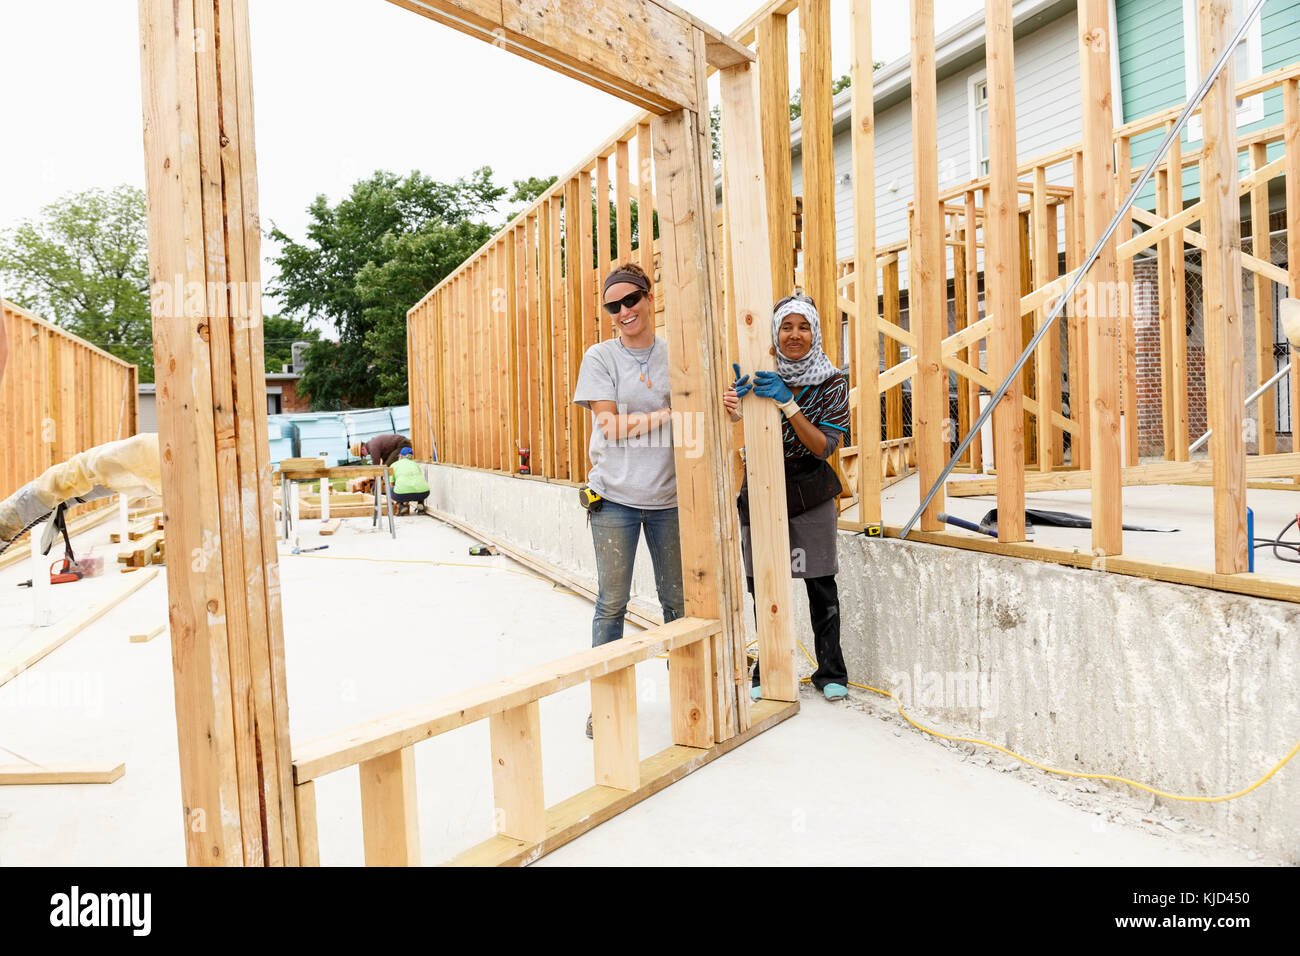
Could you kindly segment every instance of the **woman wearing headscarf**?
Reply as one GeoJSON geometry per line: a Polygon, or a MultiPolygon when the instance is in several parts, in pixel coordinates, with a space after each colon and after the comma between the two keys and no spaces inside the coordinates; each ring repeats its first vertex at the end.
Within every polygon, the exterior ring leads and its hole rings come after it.
{"type": "MultiPolygon", "coordinates": [[[[773,401],[782,412],[782,432],[792,577],[803,579],[808,593],[817,665],[811,681],[831,701],[847,697],[847,673],[841,649],[839,604],[835,575],[838,569],[836,543],[840,481],[827,460],[849,437],[849,390],[847,381],[823,351],[819,316],[812,299],[798,293],[775,304],[772,321],[777,371],[756,370],[752,383],[735,365],[736,379],[723,395],[723,405],[734,422],[741,418],[740,400],[752,391],[756,399],[773,401]]],[[[739,500],[742,551],[750,594],[754,591],[752,550],[746,478],[739,500]]],[[[752,697],[760,697],[758,667],[754,668],[752,697]]]]}
{"type": "MultiPolygon", "coordinates": [[[[629,263],[615,266],[603,283],[603,304],[618,334],[589,348],[584,354],[572,400],[593,413],[588,487],[593,496],[585,496],[597,564],[598,594],[592,625],[592,646],[599,646],[622,637],[638,542],[643,530],[653,566],[657,591],[665,623],[683,616],[684,605],[670,399],[667,341],[654,335],[654,299],[650,279],[639,266],[629,263]]],[[[587,720],[587,736],[592,736],[591,717],[587,720]]]]}

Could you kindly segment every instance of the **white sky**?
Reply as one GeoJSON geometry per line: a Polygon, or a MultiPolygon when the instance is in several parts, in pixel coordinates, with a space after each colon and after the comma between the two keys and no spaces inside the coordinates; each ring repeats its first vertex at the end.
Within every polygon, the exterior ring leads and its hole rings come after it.
{"type": "MultiPolygon", "coordinates": [[[[438,180],[450,180],[489,164],[499,185],[530,176],[565,172],[636,111],[636,107],[381,0],[250,0],[261,215],[264,229],[273,223],[302,240],[308,203],[320,192],[337,202],[354,182],[381,167],[402,174],[416,168],[438,180]]],[[[132,0],[63,0],[41,3],[0,0],[0,45],[4,74],[0,107],[0,230],[38,216],[42,206],[69,192],[128,183],[144,187],[136,1],[132,0]]],[[[874,59],[890,63],[908,49],[908,4],[903,0],[872,0],[874,59]]],[[[688,0],[678,4],[723,30],[731,31],[757,9],[760,0],[688,0]]],[[[832,0],[832,71],[837,76],[849,70],[848,0],[832,0]]],[[[982,0],[935,0],[938,32],[982,8],[982,0]]],[[[791,90],[798,86],[798,32],[791,23],[791,90]]]]}

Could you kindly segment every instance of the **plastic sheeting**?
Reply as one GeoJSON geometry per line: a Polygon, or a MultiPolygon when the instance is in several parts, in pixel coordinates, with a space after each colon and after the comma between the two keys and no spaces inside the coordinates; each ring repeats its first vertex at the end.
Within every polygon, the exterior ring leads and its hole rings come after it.
{"type": "Polygon", "coordinates": [[[34,522],[41,520],[60,504],[80,498],[101,497],[109,493],[124,493],[130,495],[162,494],[158,436],[150,432],[91,448],[47,469],[42,475],[25,485],[0,504],[0,543],[8,544],[34,522]]]}

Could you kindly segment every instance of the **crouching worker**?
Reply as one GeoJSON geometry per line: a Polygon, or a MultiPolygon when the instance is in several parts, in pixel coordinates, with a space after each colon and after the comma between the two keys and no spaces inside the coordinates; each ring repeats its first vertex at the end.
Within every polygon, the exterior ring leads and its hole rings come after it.
{"type": "MultiPolygon", "coordinates": [[[[827,460],[849,436],[849,384],[822,350],[819,316],[812,299],[798,293],[775,304],[772,323],[778,371],[756,370],[752,384],[735,365],[736,380],[723,395],[723,406],[733,421],[741,420],[740,400],[752,391],[757,400],[773,401],[782,412],[782,438],[792,577],[804,580],[809,599],[817,665],[811,681],[831,701],[847,697],[847,672],[841,651],[836,542],[840,480],[827,460]]],[[[747,478],[739,498],[742,550],[749,592],[755,593],[747,478]]],[[[760,674],[755,666],[751,696],[760,697],[760,674]]]]}
{"type": "Polygon", "coordinates": [[[401,513],[402,505],[405,505],[409,514],[416,514],[417,505],[421,513],[425,510],[424,505],[430,490],[421,470],[414,460],[411,447],[405,447],[400,450],[398,458],[390,467],[392,477],[391,492],[392,501],[397,505],[397,514],[401,513]]]}

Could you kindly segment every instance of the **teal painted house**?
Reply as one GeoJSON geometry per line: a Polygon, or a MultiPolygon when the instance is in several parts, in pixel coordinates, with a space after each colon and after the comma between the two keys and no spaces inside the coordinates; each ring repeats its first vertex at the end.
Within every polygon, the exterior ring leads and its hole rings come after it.
{"type": "MultiPolygon", "coordinates": [[[[1111,71],[1119,89],[1115,120],[1117,127],[1184,103],[1201,82],[1196,0],[1112,0],[1117,43],[1111,71]]],[[[1156,264],[1151,251],[1134,260],[1135,329],[1139,353],[1153,356],[1149,363],[1139,362],[1139,433],[1141,454],[1159,454],[1163,442],[1160,415],[1159,336],[1155,312],[1156,264]]],[[[1234,85],[1300,62],[1300,0],[1266,0],[1260,17],[1254,21],[1234,55],[1234,85]]],[[[1189,423],[1194,436],[1206,428],[1204,349],[1199,252],[1185,249],[1188,394],[1189,423]]],[[[1245,378],[1252,387],[1283,367],[1290,355],[1277,316],[1282,287],[1271,283],[1271,301],[1264,304],[1265,316],[1272,315],[1273,358],[1261,373],[1256,340],[1253,279],[1243,274],[1245,378]]],[[[1237,102],[1237,137],[1280,126],[1283,121],[1282,89],[1278,88],[1237,102]]],[[[1244,249],[1280,265],[1287,259],[1281,214],[1285,204],[1284,179],[1276,176],[1269,185],[1270,249],[1255,251],[1248,235],[1243,242],[1244,249]]],[[[1272,404],[1280,452],[1294,448],[1289,378],[1260,401],[1272,404]]],[[[1162,128],[1132,138],[1132,168],[1144,166],[1164,136],[1162,128]]],[[[1183,167],[1184,202],[1200,199],[1199,169],[1194,165],[1183,167]]],[[[1193,117],[1181,136],[1183,155],[1202,146],[1199,117],[1193,117]]],[[[1233,0],[1233,28],[1253,4],[1252,0],[1233,0]]],[[[1154,188],[1150,182],[1139,197],[1139,204],[1149,210],[1155,209],[1154,188]]],[[[1249,153],[1243,149],[1239,154],[1239,173],[1245,175],[1250,169],[1249,153]]],[[[1281,141],[1268,145],[1267,159],[1271,161],[1283,153],[1281,141]]],[[[1249,200],[1243,196],[1242,224],[1249,224],[1249,200]]],[[[1258,404],[1247,410],[1248,420],[1259,414],[1258,404]]],[[[1253,439],[1248,434],[1247,448],[1254,452],[1253,439]]]]}
{"type": "MultiPolygon", "coordinates": [[[[1196,0],[1113,0],[1116,25],[1121,112],[1117,111],[1117,126],[1183,103],[1202,79],[1198,61],[1196,0]]],[[[1253,24],[1235,55],[1235,84],[1300,61],[1300,0],[1266,0],[1261,16],[1253,24]]],[[[1275,89],[1238,103],[1238,135],[1242,135],[1282,123],[1282,90],[1275,89]]],[[[1143,165],[1164,136],[1161,130],[1135,137],[1132,146],[1133,168],[1143,165]]],[[[1200,146],[1199,120],[1195,117],[1182,134],[1183,152],[1200,146]]],[[[1198,170],[1189,166],[1184,173],[1185,197],[1191,199],[1199,197],[1198,170]]],[[[1233,0],[1233,24],[1238,23],[1251,4],[1245,0],[1233,0]]],[[[1274,204],[1281,204],[1281,180],[1273,184],[1274,204]]],[[[1281,153],[1281,143],[1270,145],[1267,158],[1273,159],[1281,153]]],[[[1152,190],[1149,186],[1142,198],[1144,205],[1153,209],[1152,190]]],[[[1241,159],[1241,173],[1249,171],[1244,154],[1241,159]]]]}

